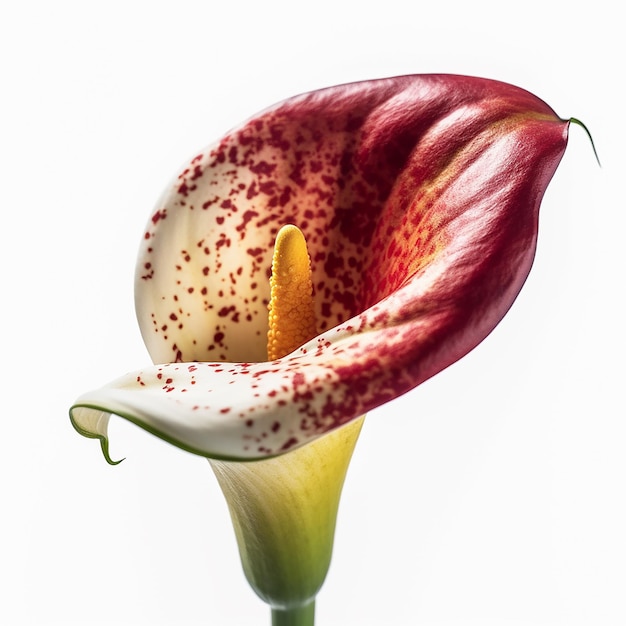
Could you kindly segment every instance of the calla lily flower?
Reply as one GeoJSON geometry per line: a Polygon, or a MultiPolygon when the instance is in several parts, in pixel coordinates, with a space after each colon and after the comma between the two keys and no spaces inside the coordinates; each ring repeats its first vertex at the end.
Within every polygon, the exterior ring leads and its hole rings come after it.
{"type": "MultiPolygon", "coordinates": [[[[467,354],[493,330],[513,303],[530,270],[536,248],[539,204],[566,147],[569,121],[560,119],[547,104],[521,88],[490,80],[450,75],[423,75],[348,84],[295,97],[266,110],[192,158],[163,193],[143,235],[136,276],[136,308],[142,335],[154,364],[80,397],[71,409],[72,424],[81,434],[99,439],[108,461],[107,423],[114,413],[185,450],[211,459],[230,506],[246,573],[257,593],[275,608],[275,623],[310,623],[312,602],[327,570],[341,485],[364,414],[410,390],[467,354]],[[298,227],[307,243],[312,314],[297,312],[296,327],[306,316],[308,328],[276,354],[268,353],[270,278],[276,236],[287,223],[298,227]],[[296,550],[312,553],[301,585],[294,564],[296,550]],[[300,621],[281,621],[293,606],[307,616],[300,621]],[[286,476],[294,477],[288,496],[281,491],[286,476]],[[283,563],[284,580],[275,571],[274,557],[283,563]],[[301,529],[293,545],[284,538],[301,529]],[[328,502],[318,501],[326,490],[328,502]]],[[[286,252],[288,272],[302,264],[303,253],[286,252]]]]}

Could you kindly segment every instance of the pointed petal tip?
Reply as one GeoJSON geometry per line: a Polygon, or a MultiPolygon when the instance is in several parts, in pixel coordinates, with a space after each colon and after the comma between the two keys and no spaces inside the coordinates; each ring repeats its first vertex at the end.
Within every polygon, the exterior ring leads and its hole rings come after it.
{"type": "Polygon", "coordinates": [[[570,117],[567,121],[571,123],[575,124],[581,127],[585,132],[590,141],[595,157],[599,167],[602,167],[596,147],[593,138],[589,129],[582,121],[574,117],[570,117]]]}
{"type": "Polygon", "coordinates": [[[100,441],[102,452],[108,464],[114,466],[120,464],[126,459],[124,458],[115,461],[110,457],[108,448],[109,446],[108,439],[105,437],[98,437],[100,441]]]}

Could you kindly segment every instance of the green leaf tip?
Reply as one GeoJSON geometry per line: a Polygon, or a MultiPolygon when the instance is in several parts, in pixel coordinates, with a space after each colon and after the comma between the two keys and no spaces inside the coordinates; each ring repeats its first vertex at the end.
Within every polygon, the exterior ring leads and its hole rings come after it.
{"type": "Polygon", "coordinates": [[[580,126],[584,130],[588,137],[591,143],[593,151],[599,166],[601,167],[601,163],[597,152],[593,138],[587,126],[580,120],[573,117],[569,117],[569,122],[580,126]]]}
{"type": "Polygon", "coordinates": [[[105,437],[97,437],[100,439],[101,449],[107,463],[114,466],[119,464],[126,459],[123,458],[119,460],[115,461],[110,457],[108,447],[108,439],[105,437]]]}

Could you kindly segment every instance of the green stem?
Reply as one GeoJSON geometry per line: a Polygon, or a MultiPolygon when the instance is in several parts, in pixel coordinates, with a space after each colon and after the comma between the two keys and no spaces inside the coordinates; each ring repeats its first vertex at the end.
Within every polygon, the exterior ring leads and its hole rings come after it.
{"type": "Polygon", "coordinates": [[[315,606],[315,602],[313,599],[310,603],[303,605],[287,609],[272,608],[272,626],[314,626],[315,606]]]}

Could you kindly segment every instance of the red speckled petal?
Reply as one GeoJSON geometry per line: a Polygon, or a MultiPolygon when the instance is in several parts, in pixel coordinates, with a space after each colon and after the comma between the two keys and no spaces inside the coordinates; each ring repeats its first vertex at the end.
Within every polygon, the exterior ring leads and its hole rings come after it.
{"type": "Polygon", "coordinates": [[[411,76],[342,86],[299,96],[274,107],[228,135],[217,146],[195,158],[166,193],[146,230],[137,276],[137,310],[144,338],[154,361],[175,362],[134,374],[79,400],[72,417],[78,430],[89,431],[90,407],[120,414],[186,449],[211,457],[248,458],[272,455],[304,443],[409,390],[463,356],[487,336],[508,310],[527,277],[534,256],[540,200],[565,150],[568,126],[545,103],[523,90],[499,82],[456,76],[411,76]],[[320,336],[293,354],[271,364],[265,363],[268,281],[273,241],[279,226],[293,222],[305,233],[311,258],[320,336]]]}

